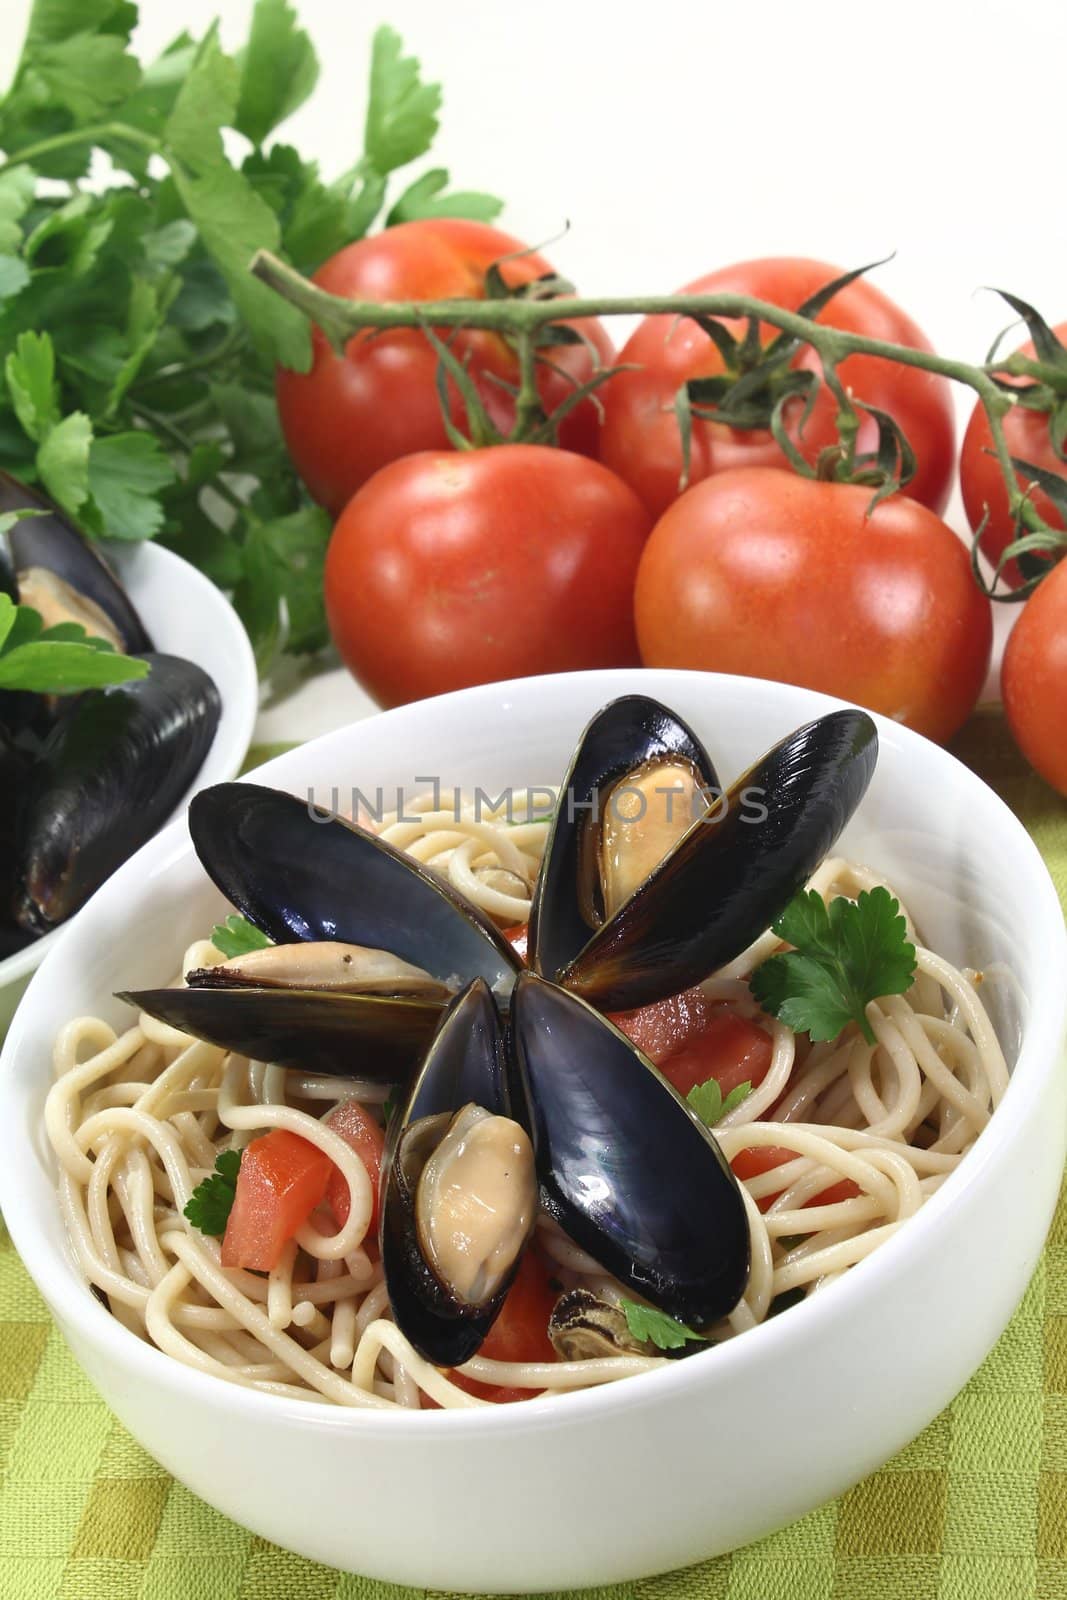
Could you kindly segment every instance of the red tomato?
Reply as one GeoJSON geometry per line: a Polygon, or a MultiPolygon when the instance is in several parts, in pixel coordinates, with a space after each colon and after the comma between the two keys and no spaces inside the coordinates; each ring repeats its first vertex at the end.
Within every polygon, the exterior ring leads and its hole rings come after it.
{"type": "Polygon", "coordinates": [[[754,1087],[762,1082],[771,1064],[773,1045],[770,1035],[755,1023],[724,1009],[711,1021],[703,1032],[690,1038],[671,1053],[660,1065],[661,1072],[683,1097],[694,1087],[714,1077],[718,1082],[724,1098],[746,1081],[754,1087]]]}
{"type": "MultiPolygon", "coordinates": [[[[745,1149],[738,1152],[731,1163],[732,1169],[739,1180],[743,1181],[763,1174],[796,1158],[795,1152],[780,1146],[765,1146],[745,1149]]],[[[801,1209],[832,1204],[859,1196],[862,1191],[853,1180],[844,1179],[813,1196],[801,1209]]],[[[756,1202],[760,1211],[766,1213],[777,1197],[776,1193],[761,1198],[756,1202]]]]}
{"type": "Polygon", "coordinates": [[[610,1019],[648,1056],[683,1097],[693,1087],[713,1077],[720,1083],[724,1097],[742,1082],[760,1083],[769,1068],[773,1050],[771,1038],[763,1028],[731,1011],[696,987],[663,1001],[628,1012],[613,1014],[610,1019]]]}
{"type": "MultiPolygon", "coordinates": [[[[542,1363],[555,1361],[556,1354],[547,1334],[548,1321],[560,1291],[551,1286],[549,1271],[541,1259],[528,1249],[500,1312],[479,1352],[481,1356],[501,1362],[533,1362],[542,1363]]],[[[537,1391],[484,1383],[450,1369],[448,1374],[452,1381],[471,1394],[499,1403],[531,1398],[537,1391]]],[[[436,1403],[423,1396],[423,1408],[436,1408],[436,1403]]]]}
{"type": "Polygon", "coordinates": [[[1024,755],[1047,782],[1067,796],[1067,561],[1063,559],[1031,594],[1008,640],[1002,664],[1001,683],[1005,709],[1011,730],[1024,755]]]}
{"type": "Polygon", "coordinates": [[[870,489],[811,480],[762,468],[741,468],[697,484],[660,519],[645,549],[635,591],[635,613],[642,660],[648,667],[684,667],[768,678],[834,694],[890,716],[935,740],[946,740],[962,724],[978,697],[988,668],[992,639],[991,607],[973,581],[966,548],[941,519],[909,498],[896,494],[869,514],[870,489]]]}
{"type": "Polygon", "coordinates": [[[512,946],[516,955],[523,965],[527,964],[528,954],[528,924],[522,924],[506,930],[504,936],[512,946]]]}
{"type": "MultiPolygon", "coordinates": [[[[1015,536],[1003,475],[992,451],[992,440],[984,407],[978,402],[965,431],[960,460],[960,487],[971,528],[976,532],[988,510],[988,519],[980,542],[982,551],[993,564],[1015,536]]],[[[1067,470],[1054,451],[1049,437],[1049,415],[1017,406],[1002,420],[1010,455],[1061,475],[1067,470]]],[[[1035,508],[1051,527],[1064,528],[1064,518],[1046,494],[1037,488],[1030,497],[1035,508]]],[[[1023,575],[1014,559],[1005,566],[1001,579],[1012,589],[1023,583],[1023,575]]],[[[1053,329],[1060,341],[1067,341],[1067,321],[1053,329]]],[[[1032,342],[1021,346],[1021,354],[1035,356],[1032,342]]],[[[1016,474],[1021,486],[1028,481],[1025,474],[1016,474]]]]}
{"type": "Polygon", "coordinates": [[[699,1036],[722,1011],[722,1003],[712,1000],[697,986],[664,1000],[628,1011],[610,1014],[610,1020],[635,1043],[654,1064],[661,1065],[672,1052],[684,1046],[691,1039],[699,1036]]]}
{"type": "Polygon", "coordinates": [[[463,453],[425,453],[386,466],[350,501],[334,530],[325,566],[325,606],[333,638],[347,666],[379,703],[390,706],[470,685],[532,674],[637,664],[632,609],[634,577],[651,519],[631,490],[600,464],[561,450],[517,444],[463,453]]]}
{"type": "MultiPolygon", "coordinates": [[[[618,357],[641,370],[615,375],[603,391],[604,418],[599,457],[633,486],[655,516],[678,499],[683,456],[673,406],[676,391],[689,379],[723,373],[724,361],[711,339],[691,320],[660,315],[643,321],[618,357]]],[[[938,512],[947,503],[954,465],[954,417],[948,380],[875,357],[854,354],[839,365],[842,379],[856,397],[894,416],[916,453],[917,469],[908,494],[938,512]]],[[[840,268],[807,259],[773,258],[736,264],[694,281],[681,293],[744,293],[793,311],[822,286],[841,275],[840,268]]],[[[817,320],[846,330],[928,351],[933,348],[916,324],[877,288],[861,278],[836,294],[817,320]]],[[[783,466],[786,461],[768,429],[741,430],[693,418],[689,482],[738,466],[783,466]]],[[[836,443],[835,401],[823,384],[800,437],[798,431],[804,401],[793,404],[790,432],[806,459],[814,464],[822,448],[836,443]]],[[[791,365],[819,372],[819,361],[810,347],[803,347],[791,365]]],[[[873,422],[865,417],[858,442],[861,452],[873,448],[876,436],[873,422]]],[[[768,325],[761,330],[765,344],[778,334],[768,325]]],[[[732,331],[743,332],[745,322],[729,322],[732,331]]]]}
{"type": "MultiPolygon", "coordinates": [[[[360,333],[349,341],[343,358],[337,355],[317,328],[313,328],[313,366],[306,376],[279,368],[276,384],[277,404],[288,449],[311,494],[335,515],[379,467],[419,451],[449,449],[436,386],[438,356],[420,329],[360,333]]],[[[524,247],[512,237],[477,221],[441,219],[408,222],[343,248],[320,268],[313,281],[334,295],[379,302],[484,297],[488,267],[524,247]]],[[[513,351],[499,335],[462,329],[452,336],[451,349],[467,368],[494,424],[506,434],[514,421],[514,397],[493,378],[514,384],[519,373],[513,351]]],[[[538,388],[546,411],[552,411],[593,372],[593,358],[584,343],[551,346],[539,368],[538,388]]],[[[558,438],[562,447],[595,456],[600,421],[594,403],[587,399],[563,420],[558,438]]],[[[509,288],[525,284],[553,270],[541,255],[525,254],[502,263],[501,272],[509,288]]],[[[595,347],[603,364],[610,364],[613,347],[599,322],[589,319],[572,322],[595,347]]],[[[454,422],[465,427],[465,407],[453,389],[450,409],[454,422]]]]}
{"type": "Polygon", "coordinates": [[[223,1240],[221,1257],[223,1266],[268,1271],[275,1267],[288,1240],[294,1236],[324,1197],[334,1163],[311,1142],[280,1128],[251,1141],[243,1152],[234,1199],[223,1240]]]}
{"type": "MultiPolygon", "coordinates": [[[[370,1178],[374,1199],[374,1203],[365,1245],[375,1244],[379,1217],[381,1164],[384,1146],[384,1132],[373,1116],[353,1098],[339,1103],[326,1120],[326,1125],[343,1139],[360,1158],[370,1178]]],[[[350,1208],[350,1192],[347,1180],[338,1168],[332,1164],[326,1195],[338,1228],[342,1228],[348,1219],[350,1208]]]]}

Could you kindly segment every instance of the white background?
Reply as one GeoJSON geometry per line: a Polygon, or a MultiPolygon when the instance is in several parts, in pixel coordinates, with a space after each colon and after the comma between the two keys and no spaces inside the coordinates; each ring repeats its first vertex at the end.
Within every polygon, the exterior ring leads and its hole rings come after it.
{"type": "MultiPolygon", "coordinates": [[[[349,165],[360,149],[369,37],[378,21],[390,21],[446,93],[434,163],[450,166],[456,184],[495,191],[509,201],[501,224],[531,243],[570,229],[548,254],[586,292],[668,291],[720,264],[762,254],[807,254],[847,267],[898,252],[876,277],[944,350],[978,360],[1010,315],[982,285],[1001,284],[1039,305],[1052,322],[1067,317],[1067,209],[1063,202],[1063,69],[1067,11],[1061,0],[899,0],[879,6],[868,0],[658,0],[654,5],[612,0],[296,0],[323,62],[315,98],[290,121],[283,134],[333,175],[349,165]]],[[[184,26],[197,34],[218,14],[227,46],[243,39],[252,0],[141,0],[140,51],[150,56],[184,26]]],[[[366,704],[356,687],[336,673],[265,712],[263,737],[308,736],[357,713],[366,704]]],[[[30,0],[0,0],[0,78],[6,81],[17,52],[30,0]]],[[[962,526],[957,500],[948,518],[962,526]]]]}

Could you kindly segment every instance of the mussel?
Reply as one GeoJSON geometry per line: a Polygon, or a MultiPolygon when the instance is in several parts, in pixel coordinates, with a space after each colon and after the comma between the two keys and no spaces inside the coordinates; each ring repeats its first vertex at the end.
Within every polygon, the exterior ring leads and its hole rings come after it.
{"type": "Polygon", "coordinates": [[[33,492],[8,474],[0,470],[0,513],[29,508],[42,514],[20,520],[6,534],[7,562],[19,602],[39,611],[47,628],[61,622],[75,622],[127,654],[144,654],[154,647],[134,606],[103,556],[94,548],[54,504],[33,492]]]}
{"type": "Polygon", "coordinates": [[[146,678],[82,694],[57,722],[30,771],[26,784],[25,813],[15,851],[13,911],[16,924],[32,934],[44,934],[67,919],[121,863],[158,830],[184,795],[201,766],[214,737],[221,709],[218,691],[209,676],[196,665],[176,657],[149,654],[150,672],[146,678]]]}
{"type": "Polygon", "coordinates": [[[619,698],[599,712],[582,734],[560,791],[560,798],[533,897],[529,934],[538,972],[554,977],[586,946],[592,929],[613,914],[708,805],[719,786],[715,770],[699,739],[678,716],[653,699],[636,695],[619,698]],[[635,817],[633,802],[639,793],[643,799],[642,814],[635,817]]]}
{"type": "Polygon", "coordinates": [[[656,1353],[650,1346],[634,1337],[630,1331],[623,1310],[587,1289],[578,1286],[563,1293],[553,1308],[547,1330],[550,1341],[561,1359],[569,1361],[635,1354],[646,1355],[656,1353]]]}
{"type": "MultiPolygon", "coordinates": [[[[599,812],[589,813],[567,803],[567,784],[555,817],[531,916],[530,945],[534,969],[603,1009],[621,1010],[655,1002],[692,985],[740,954],[775,918],[824,857],[858,805],[871,779],[877,755],[877,733],[872,719],[861,711],[841,710],[804,725],[776,745],[688,825],[660,860],[612,913],[608,908],[599,923],[587,910],[579,924],[574,906],[590,907],[595,899],[589,887],[557,896],[553,885],[576,870],[587,878],[604,853],[580,848],[583,831],[605,832],[605,780],[599,780],[599,812]]],[[[568,778],[580,805],[598,785],[592,776],[601,769],[614,784],[619,719],[626,720],[627,702],[619,700],[595,717],[582,738],[568,778]]],[[[629,849],[624,818],[610,822],[620,853],[629,849]]]]}
{"type": "Polygon", "coordinates": [[[222,1048],[307,1071],[393,1082],[406,1079],[429,1046],[451,992],[426,972],[383,951],[336,942],[318,941],[273,946],[186,975],[187,988],[144,991],[120,996],[155,1017],[222,1048]]]}
{"type": "Polygon", "coordinates": [[[222,784],[204,791],[190,804],[190,828],[195,848],[210,877],[237,908],[276,944],[274,948],[187,976],[188,988],[140,992],[129,997],[138,1007],[198,1037],[258,1059],[340,1075],[409,1081],[451,996],[475,976],[501,992],[510,986],[517,968],[516,957],[495,926],[440,878],[366,831],[281,792],[246,784],[222,784]],[[341,984],[325,982],[323,973],[341,967],[341,984]]]}
{"type": "Polygon", "coordinates": [[[518,978],[510,1007],[515,1060],[529,1117],[543,1208],[606,1272],[669,1315],[698,1329],[731,1311],[744,1291],[749,1265],[749,1238],[744,1206],[736,1180],[709,1130],[625,1035],[583,1001],[529,972],[518,978]]]}
{"type": "Polygon", "coordinates": [[[27,778],[30,766],[30,756],[4,727],[0,724],[0,961],[30,943],[33,936],[17,926],[9,911],[14,885],[14,873],[19,823],[23,805],[27,778]]]}
{"type": "Polygon", "coordinates": [[[385,1157],[380,1245],[394,1318],[421,1354],[439,1365],[459,1365],[476,1353],[504,1301],[537,1218],[537,1183],[529,1135],[513,1115],[504,1035],[494,1000],[484,980],[477,979],[453,1002],[431,1047],[401,1116],[393,1121],[385,1157]]]}
{"type": "MultiPolygon", "coordinates": [[[[531,971],[522,971],[499,932],[434,874],[366,832],[277,792],[246,785],[221,785],[194,800],[190,821],[196,849],[214,882],[279,948],[190,977],[191,988],[130,997],[180,1027],[261,1058],[304,1063],[333,1028],[333,1060],[349,1051],[351,1073],[365,1076],[399,998],[309,988],[306,973],[343,967],[342,945],[370,946],[393,982],[433,983],[454,994],[420,1068],[409,1039],[408,1096],[391,1122],[383,1166],[382,1256],[394,1317],[421,1355],[439,1365],[457,1366],[476,1352],[501,1305],[540,1206],[577,1245],[632,1294],[701,1331],[737,1305],[749,1272],[749,1236],[743,1195],[713,1136],[640,1051],[601,1014],[675,995],[738,954],[775,918],[833,843],[865,792],[878,753],[875,726],[862,711],[832,712],[782,740],[722,796],[707,753],[682,721],[654,701],[632,695],[603,709],[580,740],[542,864],[530,927],[531,971]]],[[[592,1319],[616,1348],[631,1348],[614,1307],[592,1319]]],[[[442,1014],[443,1000],[407,994],[403,1001],[442,1014]]]]}

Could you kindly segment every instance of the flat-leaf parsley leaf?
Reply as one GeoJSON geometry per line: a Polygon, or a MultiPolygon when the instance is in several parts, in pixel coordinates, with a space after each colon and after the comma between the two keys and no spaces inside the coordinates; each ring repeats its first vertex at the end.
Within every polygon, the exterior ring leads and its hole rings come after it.
{"type": "Polygon", "coordinates": [[[856,1022],[870,1045],[876,1042],[865,1007],[881,996],[906,993],[914,979],[917,952],[907,937],[906,923],[897,900],[883,887],[861,892],[854,902],[844,897],[834,898],[828,907],[816,891],[800,891],[772,926],[773,932],[795,949],[769,958],[752,975],[749,987],[762,1008],[798,1032],[806,1032],[814,1040],[833,1041],[850,1021],[856,1022]]]}
{"type": "Polygon", "coordinates": [[[706,1342],[705,1336],[697,1332],[678,1320],[655,1308],[623,1298],[621,1304],[630,1333],[635,1339],[652,1344],[659,1349],[667,1350],[680,1349],[690,1342],[706,1342]]]}
{"type": "Polygon", "coordinates": [[[752,1083],[747,1081],[734,1087],[724,1099],[720,1085],[715,1078],[710,1078],[703,1083],[694,1086],[686,1096],[687,1102],[708,1128],[713,1127],[728,1113],[741,1103],[752,1092],[752,1083]]]}
{"type": "Polygon", "coordinates": [[[211,943],[228,959],[269,947],[271,940],[241,915],[234,914],[227,917],[224,923],[213,926],[211,943]]]}
{"type": "Polygon", "coordinates": [[[227,1150],[216,1157],[214,1172],[197,1185],[184,1209],[183,1215],[202,1233],[215,1236],[224,1234],[235,1196],[241,1156],[238,1150],[227,1150]]]}

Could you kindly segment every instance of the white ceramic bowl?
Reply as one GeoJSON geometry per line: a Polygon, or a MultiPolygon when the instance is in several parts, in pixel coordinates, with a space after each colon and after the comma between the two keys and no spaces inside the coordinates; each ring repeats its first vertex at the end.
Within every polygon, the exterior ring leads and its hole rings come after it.
{"type": "MultiPolygon", "coordinates": [[[[210,580],[184,560],[161,546],[146,544],[104,544],[104,550],[131,597],[158,651],[185,657],[199,664],[216,682],[222,701],[222,714],[213,744],[191,789],[181,802],[182,811],[197,788],[230,778],[238,771],[250,744],[258,706],[258,678],[253,654],[246,632],[229,602],[210,580]]],[[[31,976],[75,918],[66,925],[0,962],[0,1040],[31,976]]]]}
{"type": "MultiPolygon", "coordinates": [[[[1057,897],[1032,841],[992,792],[944,751],[884,720],[880,763],[869,794],[844,840],[848,852],[889,875],[909,902],[933,945],[961,964],[1009,963],[1021,986],[989,985],[1001,1002],[996,1020],[1015,1067],[1010,1090],[977,1147],[919,1214],[867,1261],[806,1303],[723,1346],[612,1388],[489,1411],[387,1415],[344,1411],[245,1392],[176,1364],[126,1331],[90,1293],[75,1271],[61,1224],[41,1118],[57,1024],[84,1010],[120,1015],[110,991],[166,980],[184,943],[210,925],[220,903],[193,859],[183,823],[170,826],[102,889],[32,982],[0,1060],[0,1198],[15,1242],[85,1370],[136,1437],[197,1494],[265,1537],[336,1567],[419,1587],[512,1591],[606,1584],[684,1564],[751,1540],[839,1493],[902,1447],[951,1399],[1002,1332],[1039,1258],[1060,1178],[1067,1139],[1067,1080],[1062,1069],[1067,941],[1057,897]]],[[[408,785],[421,773],[468,786],[558,782],[580,729],[597,707],[636,688],[674,705],[705,738],[722,773],[733,775],[779,736],[834,705],[827,697],[767,682],[653,671],[592,673],[485,687],[410,706],[336,732],[269,764],[259,778],[295,790],[408,785]]]]}

